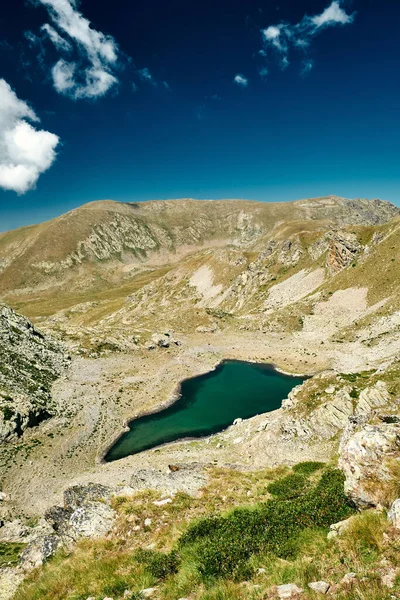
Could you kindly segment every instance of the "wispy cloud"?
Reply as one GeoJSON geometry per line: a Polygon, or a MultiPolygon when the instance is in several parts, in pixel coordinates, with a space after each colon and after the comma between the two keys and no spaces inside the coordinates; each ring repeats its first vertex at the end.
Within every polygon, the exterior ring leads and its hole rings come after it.
{"type": "Polygon", "coordinates": [[[153,76],[148,68],[143,68],[138,71],[138,75],[141,80],[155,87],[157,86],[157,82],[155,80],[153,76]]]}
{"type": "Polygon", "coordinates": [[[4,79],[0,79],[0,187],[6,190],[11,190],[23,194],[34,187],[40,175],[50,167],[56,158],[56,148],[59,142],[58,136],[45,130],[38,130],[27,121],[38,123],[39,119],[30,106],[24,101],[20,100],[10,86],[4,79]]]}
{"type": "Polygon", "coordinates": [[[36,6],[43,5],[47,10],[52,24],[46,23],[41,28],[42,36],[51,41],[54,46],[61,56],[51,71],[55,91],[75,99],[86,98],[96,98],[104,95],[119,82],[116,73],[119,54],[119,48],[114,38],[92,28],[89,21],[77,10],[77,0],[31,0],[36,6]]]}
{"type": "Polygon", "coordinates": [[[235,75],[233,82],[242,87],[247,87],[249,82],[247,78],[244,75],[240,74],[235,75]]]}
{"type": "Polygon", "coordinates": [[[302,61],[301,69],[300,74],[303,76],[305,76],[313,69],[314,65],[314,61],[310,59],[307,59],[302,61]]]}
{"type": "MultiPolygon", "coordinates": [[[[334,0],[321,14],[313,16],[305,15],[299,23],[293,24],[282,22],[276,25],[271,25],[262,30],[263,47],[260,53],[262,56],[267,57],[271,51],[278,58],[281,68],[285,69],[290,64],[289,54],[292,48],[306,52],[315,36],[322,32],[325,28],[350,24],[354,21],[355,13],[348,15],[341,5],[341,0],[334,0]]],[[[310,60],[303,60],[302,67],[301,73],[304,75],[313,68],[313,62],[310,60]]]]}

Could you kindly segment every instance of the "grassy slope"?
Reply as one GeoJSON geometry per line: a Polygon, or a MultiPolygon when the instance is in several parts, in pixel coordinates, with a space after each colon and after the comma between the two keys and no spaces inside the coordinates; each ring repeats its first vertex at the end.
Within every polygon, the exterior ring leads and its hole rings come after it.
{"type": "Polygon", "coordinates": [[[339,497],[334,483],[332,489],[320,464],[302,464],[291,474],[288,468],[252,473],[212,469],[209,483],[197,498],[178,493],[171,504],[156,506],[153,502],[161,496],[154,492],[142,492],[133,497],[117,498],[114,504],[119,516],[116,530],[108,540],[81,542],[71,554],[59,554],[49,563],[29,576],[15,596],[15,600],[78,600],[92,596],[98,600],[106,596],[119,600],[128,588],[133,600],[141,598],[139,590],[156,585],[155,600],[175,600],[182,597],[189,597],[194,600],[259,600],[276,596],[268,596],[272,585],[295,583],[305,589],[304,600],[317,597],[306,585],[312,581],[325,580],[336,587],[336,597],[345,600],[388,600],[393,593],[400,590],[400,580],[390,592],[380,582],[381,564],[385,564],[385,569],[399,568],[400,535],[390,528],[384,513],[367,512],[355,518],[350,530],[344,535],[329,542],[326,537],[327,523],[353,511],[339,497]],[[251,529],[251,542],[255,539],[266,539],[258,549],[243,546],[238,540],[249,535],[251,529]],[[278,508],[277,519],[268,516],[267,525],[256,517],[270,506],[278,508]],[[357,572],[357,583],[351,588],[339,583],[347,572],[357,572]],[[294,506],[299,506],[309,524],[300,528],[295,521],[294,506]],[[308,509],[307,499],[316,485],[316,508],[308,509]],[[218,514],[217,524],[208,528],[207,517],[218,514]],[[246,558],[242,570],[237,570],[244,548],[246,558]],[[303,478],[304,486],[293,486],[292,481],[303,478]],[[152,519],[149,527],[142,526],[146,518],[152,519]],[[149,547],[154,550],[137,553],[139,549],[149,547]],[[168,554],[174,547],[178,554],[168,554]],[[231,571],[231,560],[236,570],[231,571]],[[215,529],[222,526],[221,534],[215,529]],[[214,550],[218,561],[213,560],[214,550]]]}

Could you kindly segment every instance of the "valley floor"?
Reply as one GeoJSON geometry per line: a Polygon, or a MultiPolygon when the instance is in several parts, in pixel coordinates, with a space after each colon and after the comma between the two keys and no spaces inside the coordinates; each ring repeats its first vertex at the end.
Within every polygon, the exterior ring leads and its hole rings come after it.
{"type": "MultiPolygon", "coordinates": [[[[33,516],[41,514],[50,506],[59,503],[66,485],[83,484],[93,481],[108,484],[130,485],[133,474],[139,469],[166,472],[169,464],[193,463],[235,466],[245,469],[261,468],[284,463],[290,464],[302,460],[324,460],[330,456],[338,440],[306,441],[281,434],[282,424],[286,417],[281,409],[269,414],[270,425],[267,433],[263,430],[266,414],[255,417],[210,438],[178,442],[108,464],[102,463],[101,458],[107,448],[123,430],[126,422],[142,413],[156,409],[171,401],[181,380],[212,370],[221,360],[226,358],[272,363],[285,372],[310,375],[330,369],[346,372],[366,370],[381,360],[374,348],[368,353],[365,348],[354,344],[321,343],[320,335],[260,333],[226,331],[212,334],[175,335],[182,345],[148,350],[142,348],[130,354],[111,354],[98,359],[76,358],[66,376],[56,382],[53,391],[54,396],[63,407],[62,415],[26,432],[21,440],[5,445],[0,454],[1,464],[0,471],[4,490],[12,500],[8,508],[15,515],[33,516]]],[[[158,477],[150,472],[143,486],[157,487],[158,477]]],[[[197,484],[187,480],[188,490],[197,484]]]]}

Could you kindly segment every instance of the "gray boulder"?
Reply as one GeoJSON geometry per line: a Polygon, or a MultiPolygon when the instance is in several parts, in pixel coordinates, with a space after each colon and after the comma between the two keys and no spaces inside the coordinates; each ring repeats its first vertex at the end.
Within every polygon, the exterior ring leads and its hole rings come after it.
{"type": "Polygon", "coordinates": [[[377,425],[366,424],[364,418],[353,418],[345,429],[339,446],[339,466],[345,474],[345,492],[360,509],[381,506],[385,488],[392,481],[391,464],[394,460],[400,460],[400,423],[384,423],[377,425]]]}
{"type": "Polygon", "coordinates": [[[27,545],[21,556],[21,564],[24,569],[29,570],[40,566],[52,556],[53,556],[62,543],[61,538],[57,535],[48,535],[39,537],[27,545]]]}

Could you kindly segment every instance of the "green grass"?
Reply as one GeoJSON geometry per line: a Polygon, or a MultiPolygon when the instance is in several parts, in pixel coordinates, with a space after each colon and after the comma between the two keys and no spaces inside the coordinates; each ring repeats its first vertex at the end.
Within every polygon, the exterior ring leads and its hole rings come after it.
{"type": "Polygon", "coordinates": [[[295,556],[298,550],[296,539],[304,529],[327,527],[332,523],[343,519],[352,514],[354,510],[349,500],[344,496],[343,487],[344,477],[338,470],[329,470],[323,474],[317,485],[304,495],[293,499],[291,487],[285,499],[282,491],[279,500],[273,500],[247,508],[236,509],[226,516],[217,516],[203,519],[190,526],[179,542],[179,549],[184,550],[190,549],[197,562],[199,572],[204,577],[231,577],[235,579],[245,579],[252,573],[249,561],[251,557],[267,550],[278,557],[286,559],[295,556]]]}
{"type": "Polygon", "coordinates": [[[25,547],[25,544],[19,543],[0,543],[0,567],[11,566],[18,564],[20,555],[25,547]]]}
{"type": "MultiPolygon", "coordinates": [[[[179,493],[168,506],[159,507],[152,502],[160,496],[154,491],[141,492],[132,497],[116,498],[113,505],[119,516],[112,539],[80,542],[69,554],[60,552],[42,568],[31,573],[19,589],[13,600],[85,600],[91,596],[98,600],[108,597],[118,600],[124,599],[141,600],[140,589],[156,587],[155,600],[176,600],[181,597],[196,600],[264,600],[271,597],[272,586],[293,582],[304,589],[303,600],[313,600],[317,597],[308,588],[308,582],[322,580],[338,587],[334,597],[343,600],[389,600],[390,596],[382,585],[379,574],[383,563],[397,570],[400,566],[400,543],[387,520],[385,513],[369,511],[357,515],[343,492],[343,476],[340,471],[312,462],[298,464],[290,471],[286,468],[249,473],[219,469],[210,470],[210,482],[196,498],[179,493]],[[351,524],[344,534],[333,540],[327,540],[328,525],[353,515],[351,524]],[[298,497],[292,497],[292,488],[281,483],[294,475],[302,477],[308,486],[298,497]],[[340,584],[345,573],[357,572],[358,583],[352,588],[340,584]],[[271,498],[266,487],[274,480],[280,485],[280,496],[271,498]],[[130,533],[135,524],[142,524],[150,516],[153,525],[130,533]]],[[[400,577],[391,593],[400,591],[400,577]]]]}
{"type": "Polygon", "coordinates": [[[293,472],[302,474],[306,476],[310,475],[322,469],[325,465],[324,463],[315,461],[307,461],[299,463],[293,467],[293,472]]]}

